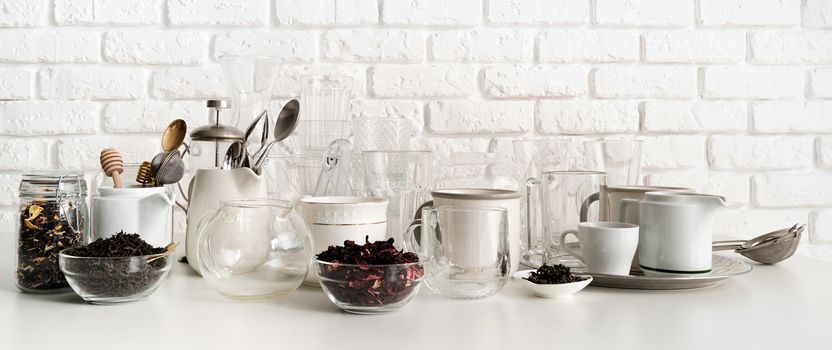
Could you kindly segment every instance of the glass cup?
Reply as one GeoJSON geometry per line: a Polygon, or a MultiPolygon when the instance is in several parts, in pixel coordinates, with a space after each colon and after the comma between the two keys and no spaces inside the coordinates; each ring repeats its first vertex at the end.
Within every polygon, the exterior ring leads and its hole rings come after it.
{"type": "MultiPolygon", "coordinates": [[[[518,183],[526,184],[530,179],[538,178],[544,171],[566,171],[569,165],[568,159],[571,143],[570,141],[547,138],[548,139],[518,139],[513,141],[514,162],[517,168],[518,183]]],[[[539,188],[537,188],[521,200],[521,232],[526,233],[526,239],[522,240],[521,249],[522,263],[531,266],[539,266],[542,259],[546,238],[543,231],[541,205],[533,205],[529,208],[527,203],[539,203],[540,197],[539,188]]]]}
{"type": "Polygon", "coordinates": [[[301,75],[300,109],[302,112],[304,120],[348,121],[348,106],[352,81],[352,77],[341,75],[301,75]]]}
{"type": "Polygon", "coordinates": [[[424,207],[421,222],[415,222],[409,227],[405,240],[408,250],[419,252],[429,258],[427,265],[425,283],[433,292],[445,297],[470,299],[487,297],[496,293],[505,286],[509,278],[511,264],[509,251],[507,210],[502,208],[448,206],[424,207]],[[423,227],[418,237],[415,233],[416,227],[423,227]]]}
{"type": "Polygon", "coordinates": [[[543,173],[540,177],[532,179],[527,183],[527,197],[531,198],[532,194],[536,191],[540,194],[537,203],[531,202],[534,207],[535,203],[540,206],[544,241],[534,240],[532,236],[527,237],[527,244],[531,247],[528,251],[542,251],[539,262],[535,256],[529,256],[533,267],[546,262],[551,258],[564,255],[565,252],[560,245],[559,239],[563,232],[570,230],[576,230],[582,216],[589,222],[600,222],[598,205],[588,206],[591,201],[586,201],[589,197],[600,191],[601,186],[605,185],[606,176],[603,172],[593,171],[552,171],[543,173]]]}
{"type": "Polygon", "coordinates": [[[586,164],[581,168],[604,172],[607,174],[607,185],[614,186],[641,185],[640,173],[641,167],[642,143],[640,140],[597,140],[584,142],[584,157],[586,164]]]}
{"type": "Polygon", "coordinates": [[[410,141],[415,135],[415,129],[410,120],[398,118],[369,118],[365,117],[356,119],[354,122],[353,134],[357,149],[362,151],[381,150],[405,150],[409,148],[410,141]]]}
{"type": "Polygon", "coordinates": [[[323,153],[335,139],[348,139],[350,132],[350,127],[351,123],[348,121],[324,120],[300,120],[295,133],[297,136],[291,138],[290,142],[294,143],[295,153],[323,153]]]}
{"type": "MultiPolygon", "coordinates": [[[[274,58],[262,56],[240,55],[226,55],[218,58],[223,70],[224,78],[228,85],[229,91],[235,95],[231,105],[233,112],[232,121],[227,124],[243,129],[247,127],[256,116],[266,109],[267,104],[270,100],[272,87],[282,67],[281,62],[274,58]]],[[[261,125],[251,135],[260,135],[261,125]]]]}
{"type": "Polygon", "coordinates": [[[314,192],[322,167],[321,160],[322,154],[312,154],[290,155],[270,154],[268,159],[264,166],[264,173],[266,174],[269,197],[294,202],[305,196],[311,196],[314,192]]]}
{"type": "Polygon", "coordinates": [[[403,235],[407,226],[413,219],[419,206],[429,199],[431,185],[433,157],[431,151],[367,151],[362,153],[367,191],[369,196],[385,198],[389,200],[387,219],[388,217],[387,238],[394,238],[395,242],[403,242],[403,235]]]}

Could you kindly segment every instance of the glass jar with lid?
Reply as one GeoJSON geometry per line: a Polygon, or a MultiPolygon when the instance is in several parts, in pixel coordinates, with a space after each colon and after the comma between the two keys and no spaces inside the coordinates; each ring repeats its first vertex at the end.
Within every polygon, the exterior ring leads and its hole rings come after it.
{"type": "Polygon", "coordinates": [[[83,172],[67,172],[40,172],[23,174],[19,190],[20,209],[17,224],[17,266],[15,275],[16,285],[21,291],[41,294],[66,292],[71,290],[58,265],[58,253],[62,250],[80,244],[88,235],[88,219],[89,213],[86,202],[87,186],[83,172]]]}

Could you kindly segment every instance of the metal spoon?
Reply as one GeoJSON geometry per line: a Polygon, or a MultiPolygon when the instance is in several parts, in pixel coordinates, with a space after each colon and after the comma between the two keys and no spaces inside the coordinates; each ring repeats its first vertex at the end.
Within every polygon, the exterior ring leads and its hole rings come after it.
{"type": "Polygon", "coordinates": [[[222,169],[226,170],[235,169],[239,166],[239,160],[242,155],[243,151],[243,145],[241,141],[234,141],[229,147],[224,157],[222,165],[222,169]]]}
{"type": "Polygon", "coordinates": [[[162,147],[165,152],[169,152],[178,149],[184,142],[185,137],[187,133],[187,125],[185,121],[181,119],[176,119],[169,124],[165,130],[162,137],[162,147]]]}
{"type": "Polygon", "coordinates": [[[295,98],[285,104],[279,114],[275,123],[274,135],[275,139],[256,152],[253,159],[257,159],[251,168],[258,174],[260,173],[260,169],[267,157],[272,147],[278,142],[282,141],[292,134],[298,124],[299,107],[299,103],[295,98]]]}
{"type": "Polygon", "coordinates": [[[155,175],[155,185],[160,186],[176,183],[180,181],[184,174],[184,163],[178,150],[175,150],[168,153],[155,175]]]}
{"type": "Polygon", "coordinates": [[[250,123],[244,133],[243,145],[243,153],[240,162],[240,166],[245,167],[249,167],[250,165],[251,157],[249,152],[248,147],[250,143],[250,139],[254,131],[260,122],[265,117],[266,123],[268,119],[268,115],[267,110],[264,110],[250,123]]]}

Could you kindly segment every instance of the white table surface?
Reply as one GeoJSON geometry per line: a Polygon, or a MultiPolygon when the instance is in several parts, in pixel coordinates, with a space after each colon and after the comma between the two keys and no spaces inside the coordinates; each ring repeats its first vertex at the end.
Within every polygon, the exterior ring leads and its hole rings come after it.
{"type": "Polygon", "coordinates": [[[282,299],[262,302],[239,302],[226,299],[214,292],[184,264],[177,263],[170,277],[155,294],[142,301],[109,306],[86,305],[75,294],[37,295],[20,293],[13,285],[13,254],[2,254],[0,258],[0,302],[0,349],[330,349],[596,349],[832,349],[832,264],[804,256],[796,256],[776,266],[755,265],[751,274],[730,279],[712,288],[678,291],[642,291],[588,287],[570,299],[550,300],[533,297],[513,280],[497,295],[482,300],[454,300],[438,298],[425,289],[407,306],[393,313],[378,315],[353,315],[341,312],[318,290],[306,286],[282,299]]]}

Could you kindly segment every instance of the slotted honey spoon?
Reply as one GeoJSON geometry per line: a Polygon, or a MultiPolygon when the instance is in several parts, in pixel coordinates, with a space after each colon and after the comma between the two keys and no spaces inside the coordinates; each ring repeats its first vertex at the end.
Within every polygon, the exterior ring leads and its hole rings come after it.
{"type": "Polygon", "coordinates": [[[773,231],[746,241],[718,241],[713,243],[713,251],[733,250],[737,253],[757,262],[765,264],[776,264],[792,256],[799,244],[802,233],[805,229],[805,225],[796,224],[790,228],[773,231]]]}

